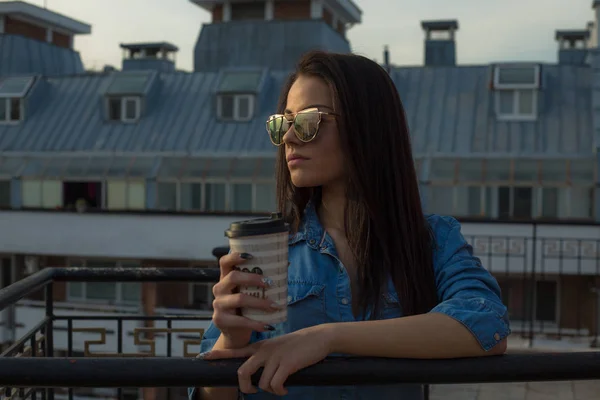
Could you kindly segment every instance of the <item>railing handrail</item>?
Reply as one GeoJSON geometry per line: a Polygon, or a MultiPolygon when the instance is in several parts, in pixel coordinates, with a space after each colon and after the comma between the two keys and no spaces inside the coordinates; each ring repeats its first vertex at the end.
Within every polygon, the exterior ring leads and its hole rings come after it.
{"type": "MultiPolygon", "coordinates": [[[[373,385],[383,385],[407,383],[420,384],[447,384],[573,380],[591,380],[600,379],[600,352],[584,352],[580,353],[516,354],[474,358],[426,360],[350,357],[332,357],[291,375],[286,384],[290,386],[373,385]]],[[[233,360],[205,361],[193,358],[39,358],[0,358],[0,386],[20,387],[144,387],[237,386],[237,370],[244,360],[238,359],[233,360]]],[[[260,371],[253,377],[254,383],[258,382],[260,371]]]]}

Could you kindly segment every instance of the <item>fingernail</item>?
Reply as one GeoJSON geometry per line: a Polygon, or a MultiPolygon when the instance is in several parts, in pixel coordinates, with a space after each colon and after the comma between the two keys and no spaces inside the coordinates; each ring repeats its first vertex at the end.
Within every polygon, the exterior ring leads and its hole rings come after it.
{"type": "Polygon", "coordinates": [[[199,354],[195,357],[199,359],[203,359],[207,358],[207,356],[211,353],[209,352],[204,352],[199,354]]]}
{"type": "Polygon", "coordinates": [[[241,258],[245,260],[249,260],[253,258],[253,256],[251,254],[247,253],[241,253],[240,255],[240,259],[241,258]]]}
{"type": "Polygon", "coordinates": [[[274,331],[276,328],[271,325],[265,325],[264,328],[269,331],[274,331]]]}
{"type": "Polygon", "coordinates": [[[268,286],[272,286],[274,283],[272,279],[268,277],[264,277],[263,279],[262,277],[262,282],[268,286]]]}

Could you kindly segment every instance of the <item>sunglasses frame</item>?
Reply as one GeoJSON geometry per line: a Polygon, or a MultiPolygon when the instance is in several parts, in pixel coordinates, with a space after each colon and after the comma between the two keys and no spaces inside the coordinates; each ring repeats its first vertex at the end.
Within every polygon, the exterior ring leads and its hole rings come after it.
{"type": "Polygon", "coordinates": [[[272,144],[276,146],[280,146],[284,144],[283,140],[278,144],[274,142],[269,128],[269,123],[273,120],[277,118],[284,118],[290,123],[290,127],[293,128],[294,133],[297,139],[304,143],[308,143],[312,141],[317,137],[320,130],[320,124],[322,120],[323,115],[339,116],[338,114],[334,113],[320,111],[317,107],[302,110],[294,114],[286,114],[288,115],[293,115],[293,119],[291,121],[287,118],[285,114],[274,114],[269,117],[266,122],[266,129],[270,140],[272,144]],[[319,118],[317,122],[317,128],[315,134],[311,138],[307,140],[303,140],[298,133],[295,128],[295,123],[296,119],[299,114],[308,114],[310,113],[314,113],[318,114],[319,118]]]}

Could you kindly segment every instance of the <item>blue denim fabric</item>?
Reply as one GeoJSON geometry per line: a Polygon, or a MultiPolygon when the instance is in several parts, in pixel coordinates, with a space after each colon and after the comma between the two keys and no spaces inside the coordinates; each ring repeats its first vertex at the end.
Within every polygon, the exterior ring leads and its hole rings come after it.
{"type": "MultiPolygon", "coordinates": [[[[427,219],[434,233],[436,244],[434,252],[434,268],[439,304],[429,312],[443,313],[460,322],[469,329],[485,351],[489,350],[510,334],[507,310],[501,300],[501,292],[496,280],[481,264],[480,260],[473,256],[472,248],[466,241],[460,231],[460,224],[452,217],[429,215],[427,219]]],[[[255,342],[323,323],[345,322],[358,320],[353,316],[349,276],[338,258],[332,239],[322,228],[313,205],[308,203],[303,222],[298,232],[290,237],[289,245],[288,300],[288,318],[275,332],[255,333],[250,341],[255,342]]],[[[296,400],[321,399],[390,399],[419,400],[423,398],[421,385],[403,385],[375,387],[290,387],[287,398],[296,400]]],[[[398,318],[403,316],[397,294],[390,279],[378,319],[398,318]]],[[[219,330],[211,324],[205,333],[201,346],[201,352],[210,351],[220,334],[219,330]]],[[[244,395],[246,399],[268,399],[277,397],[263,392],[252,395],[244,395]]]]}

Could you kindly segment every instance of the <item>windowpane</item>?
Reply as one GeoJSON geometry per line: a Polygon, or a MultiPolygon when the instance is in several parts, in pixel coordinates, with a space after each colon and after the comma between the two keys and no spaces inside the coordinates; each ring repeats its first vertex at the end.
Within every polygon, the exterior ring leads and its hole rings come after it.
{"type": "Polygon", "coordinates": [[[532,188],[518,187],[514,188],[513,187],[514,193],[513,217],[517,219],[531,219],[532,215],[532,188]]]}
{"type": "Polygon", "coordinates": [[[590,187],[571,187],[571,217],[576,218],[583,218],[588,219],[593,217],[593,189],[590,187]]]}
{"type": "Polygon", "coordinates": [[[262,183],[264,184],[256,184],[256,198],[255,211],[262,212],[275,212],[277,207],[276,206],[276,188],[275,184],[262,183]]]}
{"type": "Polygon", "coordinates": [[[234,95],[219,95],[220,107],[220,118],[227,119],[232,119],[234,116],[234,95]]]}
{"type": "Polygon", "coordinates": [[[248,119],[250,116],[250,101],[248,97],[249,96],[239,96],[237,97],[238,109],[238,113],[237,118],[242,119],[248,119]]]}
{"type": "Polygon", "coordinates": [[[502,115],[513,115],[515,112],[515,91],[511,90],[501,90],[496,93],[498,93],[497,97],[499,104],[499,113],[502,115]]]}
{"type": "Polygon", "coordinates": [[[542,188],[542,218],[558,218],[558,188],[542,188]]]}
{"type": "Polygon", "coordinates": [[[126,209],[126,190],[127,186],[126,182],[120,181],[109,181],[107,184],[107,206],[109,210],[122,210],[126,209]]]}
{"type": "Polygon", "coordinates": [[[5,208],[9,208],[11,204],[11,182],[9,181],[0,181],[0,207],[5,208]]]}
{"type": "Polygon", "coordinates": [[[108,100],[109,102],[109,119],[112,120],[117,121],[121,120],[121,109],[122,105],[121,100],[120,98],[112,98],[108,100]]]}
{"type": "Polygon", "coordinates": [[[511,216],[510,210],[511,210],[511,187],[499,187],[498,190],[498,219],[509,219],[511,216]]]}
{"type": "Polygon", "coordinates": [[[487,160],[485,165],[486,177],[486,181],[490,182],[499,181],[507,181],[510,179],[511,167],[510,160],[487,160]]]}
{"type": "Polygon", "coordinates": [[[594,166],[595,164],[593,159],[585,159],[583,160],[572,160],[570,166],[571,182],[578,183],[589,184],[593,182],[594,170],[594,166]]]}
{"type": "Polygon", "coordinates": [[[7,119],[7,107],[8,99],[2,98],[0,98],[0,122],[2,121],[6,121],[7,119]]]}
{"type": "Polygon", "coordinates": [[[546,160],[542,162],[542,182],[558,182],[565,183],[567,180],[567,164],[565,160],[546,160]]]}
{"type": "Polygon", "coordinates": [[[127,203],[128,209],[145,209],[146,200],[145,185],[143,182],[129,182],[128,185],[127,195],[128,193],[127,203]]]}
{"type": "Polygon", "coordinates": [[[534,114],[534,98],[535,94],[533,90],[522,90],[518,92],[519,94],[519,115],[529,116],[534,114]]]}
{"type": "Polygon", "coordinates": [[[83,298],[83,282],[69,282],[68,285],[68,297],[70,298],[74,298],[79,299],[83,298]]]}
{"type": "Polygon", "coordinates": [[[480,216],[481,212],[481,188],[473,186],[458,186],[455,188],[457,197],[455,216],[480,216]]]}
{"type": "Polygon", "coordinates": [[[482,181],[483,176],[482,172],[483,168],[482,160],[466,160],[460,160],[459,164],[458,177],[458,181],[475,181],[479,182],[482,181]]]}
{"type": "Polygon", "coordinates": [[[63,185],[61,181],[54,181],[46,180],[42,182],[42,208],[54,208],[61,207],[63,203],[62,194],[63,185]]]}
{"type": "Polygon", "coordinates": [[[10,121],[19,121],[21,118],[21,103],[20,99],[16,98],[12,98],[14,99],[10,99],[10,113],[9,117],[10,121]]]}
{"type": "Polygon", "coordinates": [[[41,181],[33,180],[24,180],[22,183],[22,199],[23,207],[36,208],[42,208],[42,186],[41,181]]]}
{"type": "Polygon", "coordinates": [[[137,107],[138,102],[136,100],[132,99],[126,99],[125,102],[125,115],[127,120],[134,120],[138,118],[137,107]]]}
{"type": "Polygon", "coordinates": [[[430,181],[453,181],[455,177],[456,160],[442,159],[435,159],[431,161],[431,168],[430,181]]]}
{"type": "Polygon", "coordinates": [[[231,184],[231,205],[232,203],[231,211],[252,211],[252,184],[231,184]]]}
{"type": "Polygon", "coordinates": [[[196,210],[201,210],[201,206],[202,184],[198,183],[182,183],[181,186],[181,209],[185,211],[196,210]]]}
{"type": "Polygon", "coordinates": [[[86,282],[86,298],[92,300],[103,300],[116,301],[116,283],[110,282],[86,282]]]}
{"type": "Polygon", "coordinates": [[[534,84],[536,81],[536,74],[537,68],[531,66],[521,67],[507,67],[503,66],[498,68],[498,83],[503,84],[534,84]]]}
{"type": "Polygon", "coordinates": [[[121,299],[126,302],[139,302],[141,299],[141,284],[136,282],[123,282],[120,284],[121,288],[121,299]]]}
{"type": "Polygon", "coordinates": [[[538,181],[538,162],[531,160],[515,160],[514,176],[514,180],[518,182],[529,182],[538,181]]]}
{"type": "Polygon", "coordinates": [[[172,211],[177,209],[177,187],[176,183],[164,182],[157,184],[157,208],[160,210],[167,210],[172,211]]]}
{"type": "Polygon", "coordinates": [[[225,184],[217,183],[207,183],[205,186],[206,194],[205,203],[206,201],[205,208],[206,211],[225,211],[226,205],[226,195],[225,184]]]}
{"type": "Polygon", "coordinates": [[[427,212],[432,213],[443,215],[454,215],[453,204],[454,192],[454,188],[450,186],[445,187],[441,186],[431,186],[429,192],[427,212]]]}

